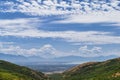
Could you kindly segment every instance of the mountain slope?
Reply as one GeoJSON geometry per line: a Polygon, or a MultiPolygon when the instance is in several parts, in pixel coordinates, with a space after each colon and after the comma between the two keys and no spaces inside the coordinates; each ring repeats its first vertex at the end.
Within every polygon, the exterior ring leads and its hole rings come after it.
{"type": "Polygon", "coordinates": [[[46,78],[44,74],[40,72],[35,71],[28,68],[16,65],[2,60],[0,60],[0,80],[46,80],[46,78]]]}
{"type": "Polygon", "coordinates": [[[72,69],[65,71],[63,74],[64,79],[61,80],[120,80],[120,58],[118,58],[116,59],[109,60],[102,62],[90,62],[82,64],[72,68],[72,69]]]}

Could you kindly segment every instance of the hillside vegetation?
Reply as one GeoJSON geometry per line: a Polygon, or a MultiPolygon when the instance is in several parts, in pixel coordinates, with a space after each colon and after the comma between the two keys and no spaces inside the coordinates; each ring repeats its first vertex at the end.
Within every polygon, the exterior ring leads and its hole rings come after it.
{"type": "Polygon", "coordinates": [[[113,59],[102,62],[90,62],[82,64],[81,64],[70,69],[61,74],[52,74],[47,76],[46,77],[43,73],[35,71],[25,67],[20,66],[4,61],[0,60],[0,80],[120,80],[120,58],[115,58],[117,59],[113,59]]]}
{"type": "Polygon", "coordinates": [[[12,64],[12,63],[1,60],[0,61],[0,80],[46,80],[46,78],[44,74],[40,72],[35,71],[25,67],[19,66],[15,64],[12,64]]]}
{"type": "Polygon", "coordinates": [[[113,59],[102,62],[90,62],[82,64],[72,68],[73,69],[68,70],[63,73],[63,79],[60,80],[120,80],[120,58],[115,58],[117,59],[113,59]]]}

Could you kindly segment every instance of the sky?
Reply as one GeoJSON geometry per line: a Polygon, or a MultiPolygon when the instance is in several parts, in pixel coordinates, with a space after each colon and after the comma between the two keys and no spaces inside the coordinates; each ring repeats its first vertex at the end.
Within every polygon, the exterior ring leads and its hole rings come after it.
{"type": "MultiPolygon", "coordinates": [[[[85,9],[89,12],[78,12],[78,10],[73,11],[63,10],[56,10],[53,8],[57,5],[49,1],[48,2],[44,2],[45,6],[47,3],[47,7],[39,5],[36,1],[31,2],[31,4],[28,3],[23,0],[20,1],[24,4],[16,5],[15,3],[11,2],[7,2],[3,4],[0,4],[1,6],[5,5],[5,7],[10,6],[12,8],[5,10],[5,8],[1,7],[0,12],[0,53],[1,53],[26,56],[35,56],[33,55],[41,56],[45,58],[50,58],[57,57],[75,55],[73,56],[91,57],[104,56],[108,56],[113,55],[120,56],[120,10],[120,6],[116,6],[120,2],[116,0],[114,0],[118,2],[110,3],[113,7],[116,7],[116,9],[111,9],[113,8],[106,6],[104,3],[103,7],[109,10],[107,12],[102,10],[92,11],[88,9],[88,5],[87,7],[85,5],[85,9]],[[12,7],[17,6],[17,9],[16,9],[12,7]]],[[[78,7],[74,9],[77,9],[79,6],[76,4],[74,4],[73,7],[78,7]]],[[[68,5],[63,2],[60,4],[66,6],[68,5]]],[[[80,4],[85,4],[87,5],[86,3],[82,3],[80,4]]],[[[93,6],[97,5],[93,3],[93,6]]],[[[2,0],[1,3],[3,3],[2,0]]],[[[95,6],[98,7],[100,6],[95,6]]]]}

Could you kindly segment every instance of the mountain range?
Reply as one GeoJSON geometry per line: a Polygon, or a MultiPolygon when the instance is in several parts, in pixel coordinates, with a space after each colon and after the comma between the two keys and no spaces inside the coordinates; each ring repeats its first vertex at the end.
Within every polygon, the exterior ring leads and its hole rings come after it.
{"type": "Polygon", "coordinates": [[[32,64],[30,63],[37,64],[42,64],[40,63],[44,64],[48,63],[46,64],[51,63],[49,64],[54,63],[52,64],[57,63],[72,63],[70,64],[74,63],[72,64],[77,64],[90,61],[101,61],[114,58],[118,57],[114,55],[106,56],[91,57],[88,57],[74,56],[73,55],[69,56],[58,57],[50,58],[45,58],[38,56],[28,56],[16,55],[8,54],[0,53],[0,60],[4,60],[12,62],[19,64],[32,64]]]}

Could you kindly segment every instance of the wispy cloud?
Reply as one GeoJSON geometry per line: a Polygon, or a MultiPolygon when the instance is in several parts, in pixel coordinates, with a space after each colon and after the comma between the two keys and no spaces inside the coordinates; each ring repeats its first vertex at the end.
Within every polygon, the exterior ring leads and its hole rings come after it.
{"type": "Polygon", "coordinates": [[[40,23],[39,19],[14,19],[12,20],[0,20],[1,24],[0,25],[0,36],[10,36],[21,37],[28,38],[26,37],[35,38],[55,38],[55,39],[59,38],[68,42],[80,43],[97,44],[120,44],[120,36],[116,36],[112,35],[115,34],[110,32],[94,31],[82,31],[84,32],[76,31],[47,31],[41,30],[36,27],[39,22],[40,25],[40,23]]]}
{"type": "MultiPolygon", "coordinates": [[[[61,56],[73,55],[80,56],[88,57],[88,55],[91,57],[104,55],[116,55],[120,56],[120,52],[118,46],[116,51],[113,50],[109,52],[103,52],[103,48],[98,46],[93,46],[99,44],[101,45],[106,44],[120,44],[120,38],[119,34],[115,36],[113,32],[95,31],[72,31],[74,30],[68,31],[56,31],[42,30],[38,27],[42,27],[39,25],[42,24],[42,20],[39,19],[41,18],[21,18],[17,19],[3,19],[5,20],[0,19],[0,39],[1,37],[12,36],[22,38],[36,38],[41,39],[48,38],[57,39],[73,44],[75,44],[71,46],[73,47],[76,45],[81,47],[79,49],[71,51],[65,52],[58,50],[51,44],[45,44],[39,48],[36,48],[32,47],[29,49],[24,48],[18,45],[19,46],[15,46],[11,43],[13,42],[0,42],[0,53],[8,53],[16,55],[20,55],[29,56],[35,55],[40,56],[46,58],[51,58],[61,56]],[[87,45],[91,45],[90,49],[87,45]],[[87,46],[81,46],[82,45],[80,44],[85,45],[87,46]]],[[[63,19],[55,21],[51,21],[52,23],[50,24],[58,23],[62,24],[79,23],[114,23],[109,25],[113,26],[120,26],[120,10],[118,6],[117,7],[118,2],[114,3],[106,4],[102,4],[102,9],[100,4],[91,3],[92,7],[89,7],[89,3],[85,2],[81,2],[80,4],[74,4],[70,6],[64,2],[61,2],[61,4],[54,4],[53,2],[49,1],[44,1],[43,5],[41,5],[34,0],[30,0],[30,2],[26,2],[23,0],[18,0],[16,1],[20,1],[21,4],[15,4],[12,2],[1,3],[0,6],[4,6],[8,8],[6,9],[2,9],[3,7],[0,8],[0,12],[18,12],[26,14],[31,16],[32,15],[38,16],[58,15],[56,16],[62,15],[63,19]],[[72,7],[73,10],[70,11],[66,9],[69,8],[72,7]],[[60,7],[60,9],[57,9],[57,7],[60,7]],[[109,10],[107,11],[104,10],[109,10]]]]}
{"type": "Polygon", "coordinates": [[[82,14],[72,15],[65,19],[60,21],[55,21],[52,23],[117,23],[115,24],[120,23],[120,15],[119,17],[120,12],[118,11],[106,12],[98,11],[94,13],[90,13],[82,14]]]}
{"type": "Polygon", "coordinates": [[[31,29],[35,27],[35,24],[36,26],[38,22],[41,22],[41,20],[36,18],[27,18],[29,19],[25,18],[22,18],[18,19],[8,19],[4,20],[0,19],[0,29],[12,29],[10,30],[14,29],[18,30],[17,29],[19,30],[20,29],[31,29]]]}

